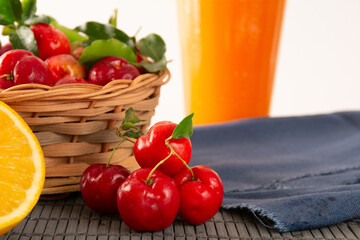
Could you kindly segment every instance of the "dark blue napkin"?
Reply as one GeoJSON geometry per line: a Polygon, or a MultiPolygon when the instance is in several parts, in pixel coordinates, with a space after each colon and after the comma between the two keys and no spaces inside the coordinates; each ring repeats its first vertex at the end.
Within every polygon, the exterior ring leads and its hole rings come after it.
{"type": "Polygon", "coordinates": [[[360,112],[343,112],[331,114],[300,117],[266,118],[250,119],[208,126],[196,127],[192,138],[193,152],[191,165],[206,165],[217,171],[222,178],[225,190],[223,209],[244,208],[249,210],[266,226],[282,231],[289,231],[313,228],[334,224],[360,216],[360,112]]]}

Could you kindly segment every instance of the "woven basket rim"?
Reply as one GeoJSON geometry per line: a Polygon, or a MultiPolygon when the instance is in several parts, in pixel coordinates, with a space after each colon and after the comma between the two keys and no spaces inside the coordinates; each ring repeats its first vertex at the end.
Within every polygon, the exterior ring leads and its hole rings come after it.
{"type": "MultiPolygon", "coordinates": [[[[104,86],[89,84],[67,84],[51,87],[39,84],[28,84],[18,85],[5,90],[0,89],[0,101],[3,101],[19,113],[29,125],[38,139],[44,153],[46,169],[46,178],[42,193],[47,195],[67,193],[80,190],[79,180],[84,170],[92,163],[104,163],[108,161],[109,157],[119,140],[115,132],[116,128],[126,116],[125,109],[132,107],[142,121],[136,124],[143,132],[148,128],[152,117],[159,100],[161,86],[167,83],[171,77],[170,71],[166,69],[155,73],[143,74],[132,80],[121,79],[112,81],[104,86]]],[[[139,168],[132,151],[133,143],[123,143],[113,155],[112,163],[121,165],[132,171],[139,168]]]]}
{"type": "Polygon", "coordinates": [[[92,84],[65,84],[52,87],[40,84],[33,83],[17,85],[4,90],[0,89],[0,101],[9,102],[16,102],[36,100],[46,99],[49,100],[61,100],[65,99],[70,100],[79,100],[83,99],[90,100],[106,99],[118,96],[130,91],[133,91],[140,88],[147,87],[160,86],[166,84],[170,79],[170,71],[167,69],[159,71],[158,73],[150,73],[142,74],[132,80],[122,79],[114,80],[103,86],[92,84]]]}

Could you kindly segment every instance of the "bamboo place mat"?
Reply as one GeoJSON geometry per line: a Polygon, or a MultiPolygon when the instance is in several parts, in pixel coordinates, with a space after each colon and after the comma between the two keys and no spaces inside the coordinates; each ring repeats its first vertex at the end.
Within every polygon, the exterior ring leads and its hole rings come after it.
{"type": "Polygon", "coordinates": [[[20,239],[37,240],[59,239],[80,240],[87,239],[91,240],[136,239],[200,239],[360,239],[360,221],[354,220],[327,227],[309,230],[280,233],[274,230],[266,228],[262,225],[249,213],[239,210],[221,210],[210,220],[203,224],[197,226],[189,225],[178,219],[168,228],[162,231],[154,232],[145,232],[141,233],[133,231],[126,226],[121,220],[119,215],[100,215],[90,210],[85,204],[79,193],[74,193],[65,199],[53,201],[41,200],[27,217],[11,231],[0,237],[0,240],[20,239]]]}

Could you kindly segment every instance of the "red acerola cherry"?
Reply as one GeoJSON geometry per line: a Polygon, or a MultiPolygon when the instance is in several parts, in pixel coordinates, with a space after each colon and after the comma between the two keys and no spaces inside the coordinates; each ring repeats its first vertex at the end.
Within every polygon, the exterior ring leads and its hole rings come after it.
{"type": "Polygon", "coordinates": [[[85,66],[79,63],[72,55],[68,54],[62,54],[58,55],[52,56],[46,59],[45,61],[54,77],[55,81],[57,81],[64,77],[69,76],[73,76],[79,78],[85,79],[86,75],[86,70],[85,66]]]}
{"type": "Polygon", "coordinates": [[[0,76],[5,75],[12,74],[15,66],[18,62],[18,61],[27,56],[33,56],[33,54],[29,51],[21,49],[16,49],[8,51],[0,56],[0,76]]]}
{"type": "Polygon", "coordinates": [[[49,57],[54,55],[63,54],[70,54],[70,44],[67,36],[58,29],[48,24],[42,23],[37,24],[33,25],[29,28],[33,31],[35,39],[37,43],[39,53],[39,57],[44,60],[49,57]]]}
{"type": "Polygon", "coordinates": [[[23,58],[15,65],[13,74],[14,76],[14,81],[15,85],[30,83],[35,83],[42,84],[50,86],[53,86],[55,82],[51,73],[46,63],[39,58],[35,56],[27,56],[23,58]]]}
{"type": "MultiPolygon", "coordinates": [[[[162,121],[153,125],[149,130],[147,134],[142,136],[138,138],[134,145],[134,155],[138,164],[142,167],[148,167],[152,168],[159,162],[167,157],[171,152],[170,148],[166,145],[165,140],[171,136],[177,124],[169,121],[162,121]]],[[[188,164],[191,158],[192,148],[190,139],[183,138],[179,139],[170,139],[169,143],[177,154],[188,164]]],[[[169,176],[171,176],[175,174],[185,167],[182,161],[173,153],[164,163],[160,165],[158,169],[169,176]]]]}
{"type": "Polygon", "coordinates": [[[23,58],[27,56],[32,56],[34,55],[30,52],[26,50],[20,49],[13,49],[15,50],[11,50],[7,51],[1,55],[0,60],[0,89],[6,89],[15,85],[14,80],[14,73],[13,75],[15,65],[23,58]]]}
{"type": "Polygon", "coordinates": [[[178,216],[188,223],[196,225],[201,224],[213,217],[217,212],[221,206],[223,198],[223,185],[220,177],[215,171],[205,166],[196,166],[191,168],[195,178],[193,180],[189,169],[185,168],[174,176],[172,177],[179,187],[180,195],[180,204],[178,216]]]}
{"type": "Polygon", "coordinates": [[[16,49],[14,50],[10,50],[1,55],[0,60],[0,89],[6,89],[12,86],[14,86],[14,78],[13,74],[14,68],[18,61],[27,56],[33,56],[33,54],[29,51],[20,49],[16,49]]]}
{"type": "Polygon", "coordinates": [[[93,164],[86,169],[82,175],[80,182],[80,187],[81,193],[88,207],[97,212],[106,214],[117,213],[117,191],[119,187],[128,176],[130,173],[127,169],[119,165],[112,165],[106,166],[106,164],[93,164]]]}
{"type": "Polygon", "coordinates": [[[117,204],[120,215],[126,225],[132,229],[138,231],[160,231],[170,226],[176,218],[179,206],[179,194],[177,186],[173,179],[172,179],[156,169],[151,176],[149,183],[147,180],[148,176],[152,169],[148,168],[143,168],[133,172],[119,187],[118,192],[117,204]]]}
{"type": "Polygon", "coordinates": [[[111,81],[119,79],[133,79],[140,75],[139,71],[132,65],[128,63],[125,59],[119,57],[109,56],[103,58],[94,64],[94,66],[90,69],[88,77],[88,81],[91,83],[103,86],[111,81]]]}

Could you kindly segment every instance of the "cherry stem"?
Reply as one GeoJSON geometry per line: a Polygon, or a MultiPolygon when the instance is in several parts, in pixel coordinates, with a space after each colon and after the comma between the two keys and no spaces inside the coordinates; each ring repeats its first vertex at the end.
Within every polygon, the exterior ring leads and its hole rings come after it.
{"type": "Polygon", "coordinates": [[[193,172],[191,168],[186,162],[186,161],[181,158],[176,152],[170,144],[169,142],[172,138],[172,136],[169,137],[169,138],[165,140],[166,145],[171,149],[171,153],[175,154],[183,163],[188,169],[190,171],[191,175],[191,180],[194,180],[195,178],[193,172]]]}
{"type": "Polygon", "coordinates": [[[170,153],[167,157],[157,163],[150,172],[145,182],[150,185],[151,185],[151,177],[155,170],[168,159],[174,154],[174,155],[178,157],[189,170],[191,174],[191,180],[195,180],[193,172],[190,166],[178,155],[168,141],[173,138],[170,136],[169,138],[165,140],[165,143],[169,148],[171,152],[170,153]]]}
{"type": "Polygon", "coordinates": [[[125,136],[124,141],[126,140],[130,142],[135,144],[135,141],[132,140],[126,137],[125,136]]]}
{"type": "Polygon", "coordinates": [[[13,74],[11,73],[9,74],[4,74],[0,76],[0,78],[2,78],[6,77],[6,80],[10,80],[9,81],[14,79],[13,74]]]}
{"type": "Polygon", "coordinates": [[[108,167],[113,156],[115,152],[119,146],[121,144],[127,140],[129,139],[123,138],[123,140],[116,144],[112,151],[112,152],[107,162],[106,167],[108,167]]]}
{"type": "Polygon", "coordinates": [[[172,151],[168,156],[159,162],[158,162],[156,166],[154,166],[152,170],[150,172],[145,182],[149,185],[151,185],[151,177],[155,170],[169,158],[171,157],[172,153],[172,151]]]}

